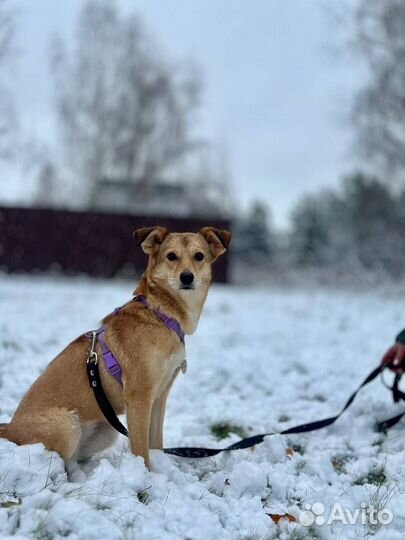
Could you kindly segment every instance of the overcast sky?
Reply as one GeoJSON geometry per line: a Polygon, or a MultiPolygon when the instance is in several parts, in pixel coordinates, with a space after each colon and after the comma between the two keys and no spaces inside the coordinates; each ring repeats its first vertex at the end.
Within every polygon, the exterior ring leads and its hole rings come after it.
{"type": "MultiPolygon", "coordinates": [[[[245,207],[251,199],[262,198],[268,203],[278,226],[285,226],[290,209],[303,193],[332,185],[353,166],[350,149],[351,135],[345,119],[353,93],[365,76],[349,56],[334,55],[331,46],[339,42],[335,28],[324,8],[337,3],[323,0],[257,0],[250,2],[243,0],[122,0],[117,3],[127,9],[132,6],[142,15],[148,28],[168,54],[179,59],[194,58],[201,68],[205,85],[200,130],[202,134],[227,146],[229,151],[233,181],[238,202],[245,207]]],[[[20,52],[14,91],[23,126],[30,131],[51,140],[55,135],[52,111],[52,88],[49,73],[48,43],[55,33],[69,35],[73,30],[78,11],[83,2],[79,0],[15,0],[11,3],[18,7],[18,41],[20,52]]]]}

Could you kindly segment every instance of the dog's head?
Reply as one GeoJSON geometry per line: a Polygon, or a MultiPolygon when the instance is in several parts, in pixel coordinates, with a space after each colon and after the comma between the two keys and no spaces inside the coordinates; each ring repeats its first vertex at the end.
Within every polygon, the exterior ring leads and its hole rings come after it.
{"type": "Polygon", "coordinates": [[[197,291],[208,287],[211,280],[211,266],[214,261],[227,250],[231,239],[231,233],[211,227],[204,227],[197,233],[171,233],[165,228],[157,226],[148,228],[142,228],[135,231],[134,235],[137,243],[149,257],[149,261],[147,271],[154,279],[161,280],[174,289],[188,294],[192,291],[197,291]]]}

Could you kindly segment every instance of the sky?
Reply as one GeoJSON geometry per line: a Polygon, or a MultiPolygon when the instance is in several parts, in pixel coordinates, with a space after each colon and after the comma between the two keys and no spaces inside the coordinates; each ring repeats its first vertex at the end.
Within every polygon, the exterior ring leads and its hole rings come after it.
{"type": "MultiPolygon", "coordinates": [[[[117,0],[118,5],[127,10],[134,9],[142,16],[149,31],[169,57],[179,60],[193,59],[202,71],[204,86],[199,133],[228,149],[232,178],[232,190],[240,207],[246,208],[252,200],[261,198],[270,206],[276,227],[285,228],[292,208],[304,194],[325,187],[337,185],[340,178],[356,166],[351,150],[352,136],[347,117],[355,90],[363,83],[365,75],[358,63],[348,54],[338,54],[339,32],[327,10],[333,3],[322,0],[196,0],[117,0]]],[[[56,138],[52,98],[52,82],[49,71],[49,43],[54,35],[70,36],[73,32],[77,14],[84,2],[80,0],[59,1],[51,0],[13,0],[18,16],[18,63],[13,76],[13,93],[22,126],[27,132],[51,141],[56,138]]],[[[10,191],[16,196],[30,191],[26,178],[17,175],[9,175],[10,191]]]]}

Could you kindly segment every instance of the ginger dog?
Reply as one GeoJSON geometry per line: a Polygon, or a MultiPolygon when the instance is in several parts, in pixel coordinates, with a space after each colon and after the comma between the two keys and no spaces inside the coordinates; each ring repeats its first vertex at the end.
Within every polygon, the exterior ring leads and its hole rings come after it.
{"type": "MultiPolygon", "coordinates": [[[[211,264],[229,247],[231,233],[206,226],[197,233],[171,233],[163,227],[141,228],[133,233],[137,243],[149,257],[147,268],[134,294],[144,295],[152,309],[134,300],[125,304],[118,315],[110,314],[102,320],[106,326],[105,341],[122,368],[122,386],[106,369],[98,342],[96,349],[101,380],[105,394],[118,415],[126,413],[131,451],[142,457],[149,468],[149,448],[163,449],[163,425],[166,401],[172,385],[185,358],[185,347],[176,333],[172,331],[156,316],[153,309],[158,309],[179,322],[185,334],[192,334],[196,329],[211,281],[211,264]]],[[[43,374],[36,380],[23,398],[9,424],[0,424],[0,435],[18,444],[42,443],[50,450],[56,451],[66,460],[71,458],[82,459],[108,447],[115,441],[117,433],[108,422],[98,406],[87,378],[86,363],[89,339],[83,334],[64,349],[49,365],[43,374]]]]}

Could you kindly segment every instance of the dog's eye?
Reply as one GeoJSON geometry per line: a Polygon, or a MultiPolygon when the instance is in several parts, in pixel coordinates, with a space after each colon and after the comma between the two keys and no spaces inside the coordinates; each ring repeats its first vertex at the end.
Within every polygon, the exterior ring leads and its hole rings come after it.
{"type": "Polygon", "coordinates": [[[198,261],[202,261],[204,258],[204,254],[201,252],[197,252],[194,256],[194,258],[198,261]]]}
{"type": "Polygon", "coordinates": [[[169,252],[166,257],[169,261],[173,261],[177,260],[178,257],[177,256],[174,252],[169,252]]]}

